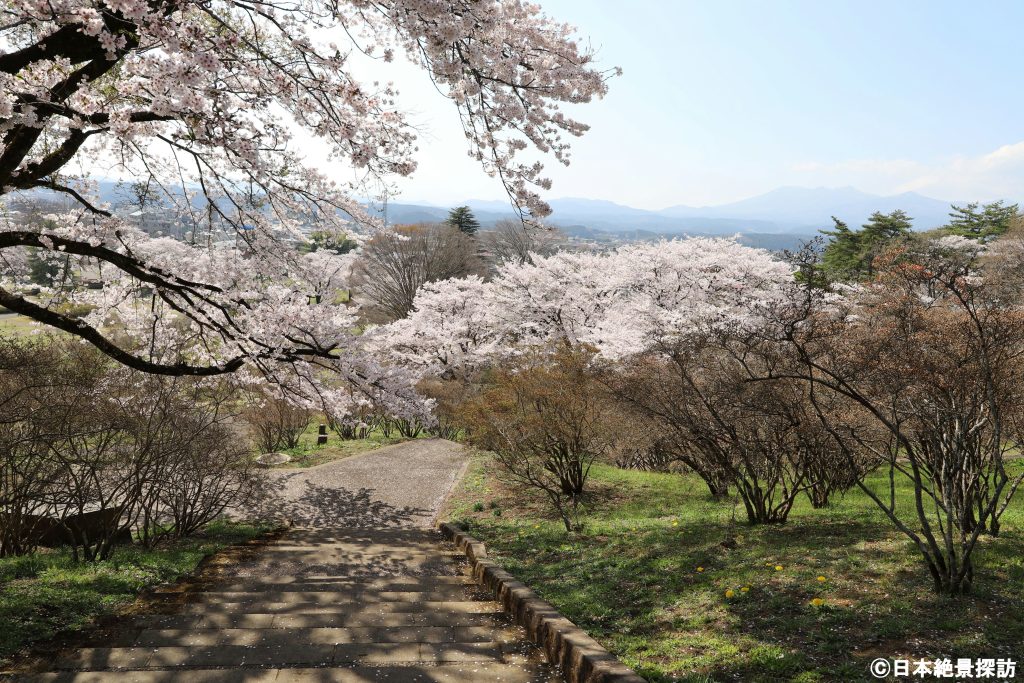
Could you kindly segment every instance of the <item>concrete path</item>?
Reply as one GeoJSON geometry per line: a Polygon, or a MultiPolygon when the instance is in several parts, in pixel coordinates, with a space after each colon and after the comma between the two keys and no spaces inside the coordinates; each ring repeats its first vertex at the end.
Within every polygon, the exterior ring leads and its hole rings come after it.
{"type": "Polygon", "coordinates": [[[273,481],[266,512],[272,516],[282,516],[298,526],[378,528],[398,527],[411,528],[433,528],[440,507],[469,461],[463,446],[441,439],[418,439],[306,469],[276,469],[269,471],[273,481]]]}
{"type": "Polygon", "coordinates": [[[278,500],[303,516],[305,523],[268,546],[253,560],[235,567],[225,579],[165,613],[136,616],[116,637],[70,653],[49,672],[28,680],[82,683],[249,681],[284,683],[430,682],[443,683],[552,683],[563,680],[544,662],[542,652],[525,639],[525,634],[470,578],[465,558],[428,527],[466,461],[460,446],[448,442],[433,440],[403,444],[352,459],[283,475],[278,500]]]}

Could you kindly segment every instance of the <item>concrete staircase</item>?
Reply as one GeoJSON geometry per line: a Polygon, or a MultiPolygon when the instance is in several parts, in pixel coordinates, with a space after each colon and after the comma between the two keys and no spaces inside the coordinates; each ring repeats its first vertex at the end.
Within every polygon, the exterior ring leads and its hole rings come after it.
{"type": "Polygon", "coordinates": [[[491,681],[514,683],[551,683],[564,680],[544,662],[541,651],[525,640],[524,631],[513,625],[500,606],[480,591],[467,574],[465,559],[433,531],[408,529],[364,530],[318,528],[294,530],[262,551],[256,561],[240,566],[232,577],[199,593],[172,613],[137,616],[104,642],[76,650],[54,664],[54,671],[26,678],[36,681],[136,683],[230,681],[257,681],[325,683],[402,682],[473,683],[491,681]]]}

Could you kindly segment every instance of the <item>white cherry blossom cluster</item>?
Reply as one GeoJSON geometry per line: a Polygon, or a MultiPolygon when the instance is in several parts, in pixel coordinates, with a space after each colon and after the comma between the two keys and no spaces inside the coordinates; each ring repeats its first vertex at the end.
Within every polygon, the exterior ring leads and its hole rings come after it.
{"type": "Polygon", "coordinates": [[[587,130],[561,108],[603,96],[611,72],[595,69],[593,50],[577,41],[573,28],[548,19],[538,6],[518,0],[182,0],[1,0],[5,19],[0,26],[0,196],[39,190],[62,194],[81,207],[30,226],[8,222],[0,228],[0,250],[4,261],[0,297],[26,315],[79,336],[126,364],[156,372],[198,374],[257,368],[269,377],[283,370],[295,381],[288,391],[312,401],[336,386],[324,373],[329,366],[349,380],[339,391],[358,403],[377,391],[391,394],[398,412],[414,410],[409,371],[384,366],[363,350],[353,308],[336,304],[351,264],[346,259],[320,253],[301,257],[280,236],[318,229],[346,231],[378,227],[359,202],[366,185],[413,172],[416,137],[390,84],[361,82],[351,65],[354,50],[390,61],[400,51],[420,65],[461,114],[470,153],[501,181],[524,210],[540,217],[549,211],[536,192],[549,186],[539,161],[522,156],[528,147],[568,164],[568,139],[587,130]],[[101,202],[83,169],[100,168],[147,185],[151,203],[191,228],[189,243],[147,234],[118,219],[118,210],[101,202]],[[103,288],[47,287],[37,302],[20,294],[16,285],[25,276],[29,248],[62,256],[74,272],[98,272],[103,288]],[[359,171],[361,179],[343,184],[311,165],[296,143],[300,135],[317,139],[329,156],[359,171]],[[235,245],[214,244],[213,235],[233,232],[235,245]],[[66,313],[69,306],[92,311],[82,318],[66,313]]]}
{"type": "Polygon", "coordinates": [[[544,346],[554,342],[591,345],[605,358],[621,358],[678,342],[697,330],[760,324],[769,309],[787,300],[794,283],[792,267],[765,251],[744,246],[731,239],[694,238],[624,246],[610,253],[560,253],[550,256],[533,256],[533,263],[503,266],[489,283],[476,278],[448,280],[425,286],[415,300],[415,309],[408,317],[374,330],[367,335],[376,352],[427,372],[442,372],[488,362],[531,346],[544,346]]]}

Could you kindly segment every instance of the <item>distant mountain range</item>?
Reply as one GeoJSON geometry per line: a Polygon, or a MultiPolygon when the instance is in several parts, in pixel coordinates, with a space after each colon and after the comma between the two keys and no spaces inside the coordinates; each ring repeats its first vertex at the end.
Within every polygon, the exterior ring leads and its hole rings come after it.
{"type": "MultiPolygon", "coordinates": [[[[600,232],[625,233],[636,231],[674,235],[685,234],[723,234],[750,233],[784,235],[811,235],[823,228],[831,228],[833,215],[854,227],[859,226],[875,211],[889,212],[901,208],[911,216],[917,229],[929,229],[945,224],[949,217],[950,203],[911,192],[889,196],[869,194],[851,187],[837,188],[782,187],[767,193],[735,202],[713,206],[695,207],[680,205],[656,211],[633,208],[604,200],[566,198],[550,200],[553,212],[548,221],[563,228],[584,228],[600,232]]],[[[389,223],[442,221],[447,215],[447,207],[391,202],[388,207],[389,223]]],[[[466,202],[485,226],[513,214],[508,202],[471,200],[466,202]]]]}
{"type": "MultiPolygon", "coordinates": [[[[742,234],[744,242],[768,248],[790,248],[821,230],[832,227],[832,215],[857,228],[875,211],[889,212],[901,208],[912,217],[916,229],[931,229],[945,224],[949,218],[950,203],[911,192],[888,196],[870,194],[851,187],[833,188],[782,187],[764,194],[731,203],[699,207],[679,205],[659,210],[638,209],[605,200],[566,198],[550,200],[553,212],[548,220],[571,235],[596,239],[653,239],[661,236],[742,234]]],[[[390,224],[438,222],[446,219],[450,207],[427,204],[389,202],[387,219],[390,224]]],[[[472,208],[484,227],[492,226],[499,219],[516,217],[508,201],[471,200],[463,203],[472,208]]],[[[98,185],[101,201],[116,205],[125,201],[129,194],[125,184],[100,179],[98,185]]],[[[378,203],[370,208],[379,215],[384,213],[378,203]]],[[[202,206],[202,199],[195,199],[196,206],[202,206]]]]}

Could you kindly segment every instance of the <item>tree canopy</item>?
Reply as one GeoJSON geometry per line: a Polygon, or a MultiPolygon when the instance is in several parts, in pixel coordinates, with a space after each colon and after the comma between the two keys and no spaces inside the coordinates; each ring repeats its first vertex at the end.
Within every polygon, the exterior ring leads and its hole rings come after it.
{"type": "Polygon", "coordinates": [[[3,0],[5,20],[0,30],[0,196],[40,190],[69,197],[73,205],[47,225],[26,226],[8,211],[0,227],[5,269],[0,275],[0,305],[90,342],[119,362],[152,373],[210,375],[251,367],[263,373],[284,370],[313,388],[321,371],[339,372],[368,390],[388,383],[353,348],[352,312],[310,302],[336,300],[323,290],[341,287],[348,268],[346,257],[323,250],[303,255],[291,245],[301,232],[377,227],[357,199],[395,174],[407,175],[415,169],[416,134],[399,106],[393,86],[359,79],[351,56],[357,52],[388,62],[401,54],[423,69],[460,114],[471,155],[502,182],[522,210],[541,217],[550,210],[537,193],[551,186],[537,160],[520,158],[526,149],[548,153],[561,163],[569,163],[569,139],[588,129],[560,109],[564,103],[585,103],[604,95],[612,72],[595,69],[592,50],[576,40],[573,27],[549,19],[538,6],[515,0],[289,2],[59,0],[49,3],[3,0]],[[101,201],[89,177],[70,170],[96,168],[144,184],[167,218],[188,225],[192,244],[147,234],[101,201]],[[73,268],[102,273],[103,289],[53,288],[41,299],[27,299],[17,285],[25,276],[28,247],[57,251],[71,258],[73,268]],[[331,159],[350,167],[359,181],[340,185],[312,164],[296,141],[299,135],[314,138],[331,159]],[[79,320],[60,312],[67,302],[88,305],[93,313],[79,320]]]}
{"type": "Polygon", "coordinates": [[[982,205],[976,202],[969,203],[963,206],[953,205],[950,214],[950,223],[942,229],[949,234],[985,241],[1005,234],[1009,229],[1013,220],[1021,215],[1018,204],[1004,205],[1004,201],[1000,200],[982,205]]]}
{"type": "Polygon", "coordinates": [[[315,230],[309,236],[309,247],[310,251],[324,250],[337,254],[346,254],[353,251],[359,246],[357,242],[349,237],[346,233],[342,232],[325,230],[315,230]]]}
{"type": "Polygon", "coordinates": [[[912,219],[903,211],[897,209],[890,213],[874,212],[860,230],[851,230],[847,224],[833,216],[834,229],[820,231],[831,238],[823,254],[821,267],[832,279],[851,280],[858,280],[871,276],[874,272],[873,261],[883,248],[894,240],[909,236],[912,228],[912,219]]]}
{"type": "Polygon", "coordinates": [[[480,224],[471,210],[468,206],[461,206],[452,209],[448,215],[447,224],[470,236],[476,235],[480,228],[480,224]]]}
{"type": "Polygon", "coordinates": [[[447,370],[468,367],[517,353],[516,348],[545,348],[553,344],[596,349],[603,358],[622,358],[659,345],[672,346],[695,330],[742,326],[758,319],[765,307],[777,302],[793,279],[791,266],[765,251],[747,247],[728,239],[692,238],[651,243],[628,244],[608,253],[562,251],[549,256],[535,255],[533,262],[505,263],[489,282],[474,276],[425,284],[417,293],[409,316],[377,329],[371,335],[383,355],[411,366],[447,370]]]}

